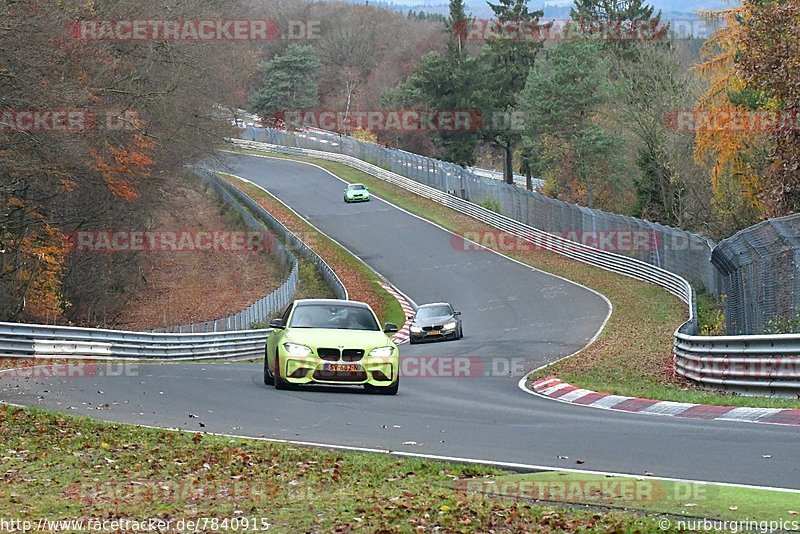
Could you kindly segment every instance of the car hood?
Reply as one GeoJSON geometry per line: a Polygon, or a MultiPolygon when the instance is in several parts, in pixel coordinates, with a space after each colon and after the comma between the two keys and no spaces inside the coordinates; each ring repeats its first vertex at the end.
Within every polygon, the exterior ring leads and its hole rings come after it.
{"type": "Polygon", "coordinates": [[[336,348],[340,345],[344,345],[344,348],[370,348],[388,346],[393,344],[386,334],[381,331],[371,331],[336,329],[315,329],[292,328],[287,334],[288,341],[312,347],[323,347],[336,348]]]}
{"type": "Polygon", "coordinates": [[[439,325],[452,321],[454,317],[451,315],[447,315],[445,316],[441,316],[422,319],[415,319],[413,323],[414,325],[422,327],[428,326],[439,325]]]}

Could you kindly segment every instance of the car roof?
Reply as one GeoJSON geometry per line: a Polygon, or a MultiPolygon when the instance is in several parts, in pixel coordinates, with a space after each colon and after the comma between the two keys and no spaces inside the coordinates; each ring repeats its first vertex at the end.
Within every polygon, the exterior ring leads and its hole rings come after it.
{"type": "Polygon", "coordinates": [[[351,183],[347,185],[349,186],[347,187],[358,186],[363,186],[365,187],[363,183],[351,183]]]}
{"type": "Polygon", "coordinates": [[[299,299],[295,301],[295,305],[315,305],[313,304],[322,305],[345,305],[364,308],[371,309],[369,305],[363,302],[350,300],[338,299],[299,299]]]}
{"type": "Polygon", "coordinates": [[[422,305],[420,305],[418,309],[421,308],[439,306],[448,306],[452,307],[450,303],[446,302],[438,302],[436,303],[430,303],[422,305]]]}

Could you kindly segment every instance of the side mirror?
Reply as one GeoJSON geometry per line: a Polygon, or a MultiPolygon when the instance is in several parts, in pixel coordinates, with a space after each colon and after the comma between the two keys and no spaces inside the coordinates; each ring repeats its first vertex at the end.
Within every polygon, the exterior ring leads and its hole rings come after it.
{"type": "Polygon", "coordinates": [[[461,312],[459,311],[454,311],[453,315],[456,316],[462,315],[461,314],[461,312]]]}
{"type": "Polygon", "coordinates": [[[406,317],[408,318],[406,319],[410,320],[414,320],[415,316],[414,315],[410,315],[406,317]]]}
{"type": "Polygon", "coordinates": [[[394,333],[398,332],[398,328],[395,324],[386,322],[384,326],[384,333],[394,333]]]}
{"type": "Polygon", "coordinates": [[[284,329],[285,325],[283,319],[278,318],[276,319],[272,319],[269,323],[269,327],[275,329],[284,329]]]}

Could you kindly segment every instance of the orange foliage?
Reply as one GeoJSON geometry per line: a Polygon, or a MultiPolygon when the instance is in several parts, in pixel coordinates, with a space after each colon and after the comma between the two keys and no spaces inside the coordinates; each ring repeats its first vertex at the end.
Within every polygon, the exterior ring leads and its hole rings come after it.
{"type": "MultiPolygon", "coordinates": [[[[22,311],[27,318],[36,321],[52,320],[62,313],[66,304],[62,298],[62,281],[69,248],[60,229],[48,224],[40,214],[35,212],[27,212],[31,222],[21,234],[15,235],[8,231],[0,233],[0,243],[4,243],[13,253],[13,260],[9,262],[0,262],[1,273],[12,276],[16,292],[24,304],[22,311]]],[[[24,209],[25,205],[19,198],[11,197],[4,205],[8,208],[24,209]]]]}
{"type": "Polygon", "coordinates": [[[26,268],[19,272],[19,281],[26,285],[29,283],[26,295],[24,314],[36,320],[46,320],[61,314],[65,303],[62,299],[62,282],[64,268],[69,249],[65,245],[62,233],[59,229],[44,223],[40,229],[39,233],[23,238],[21,245],[21,252],[27,257],[26,268]]]}
{"type": "MultiPolygon", "coordinates": [[[[705,42],[702,52],[704,60],[694,68],[710,82],[706,92],[697,102],[695,110],[699,116],[722,117],[746,116],[747,109],[732,103],[728,94],[744,89],[745,84],[735,73],[735,55],[742,42],[744,32],[741,23],[736,19],[748,17],[749,11],[746,6],[702,13],[709,22],[722,21],[726,23],[705,42]]],[[[747,153],[763,141],[757,132],[732,127],[730,121],[714,120],[711,127],[698,129],[695,135],[696,144],[695,157],[699,163],[706,161],[712,162],[712,189],[718,198],[731,189],[728,182],[733,181],[741,186],[746,200],[759,213],[763,213],[763,207],[759,199],[762,189],[762,179],[747,161],[747,153]]]]}
{"type": "Polygon", "coordinates": [[[125,148],[117,148],[107,144],[107,148],[110,158],[105,158],[96,151],[92,153],[94,164],[94,169],[99,172],[112,193],[119,198],[126,200],[134,200],[139,197],[139,192],[128,182],[132,178],[148,176],[154,163],[152,156],[154,143],[144,135],[138,133],[133,135],[133,147],[129,149],[125,148]]]}

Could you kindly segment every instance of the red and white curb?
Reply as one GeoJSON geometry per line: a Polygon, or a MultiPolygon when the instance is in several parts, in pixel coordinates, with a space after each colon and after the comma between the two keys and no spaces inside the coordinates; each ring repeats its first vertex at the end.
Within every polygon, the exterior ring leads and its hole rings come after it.
{"type": "Polygon", "coordinates": [[[533,394],[561,402],[608,410],[643,414],[707,420],[732,421],[793,426],[800,426],[800,409],[783,409],[718,406],[655,400],[606,394],[576,387],[564,382],[553,375],[527,384],[526,389],[533,394]]]}
{"type": "Polygon", "coordinates": [[[397,344],[400,344],[408,342],[410,335],[410,330],[411,319],[407,319],[413,316],[415,312],[414,308],[410,303],[407,298],[390,285],[381,282],[382,287],[393,296],[399,303],[403,310],[406,321],[397,333],[392,336],[392,340],[397,344]]]}

